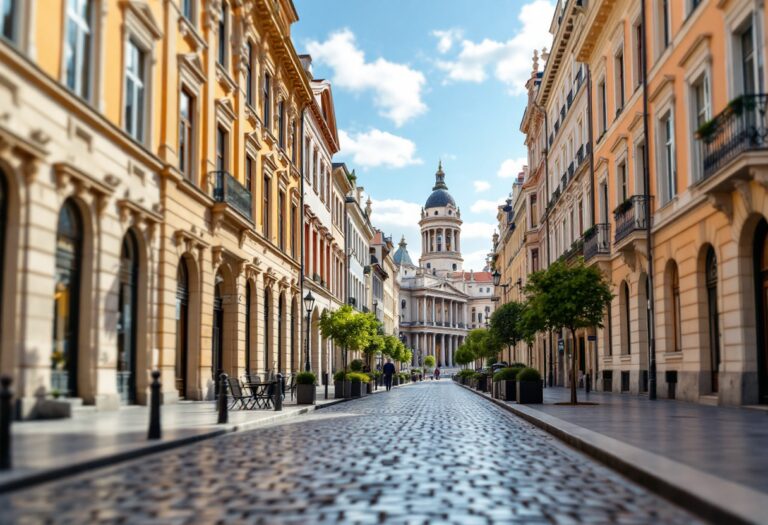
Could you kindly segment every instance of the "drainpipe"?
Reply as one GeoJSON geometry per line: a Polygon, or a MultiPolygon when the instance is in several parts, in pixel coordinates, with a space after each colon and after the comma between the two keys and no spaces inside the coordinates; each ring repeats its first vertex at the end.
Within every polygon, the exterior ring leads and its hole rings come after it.
{"type": "MultiPolygon", "coordinates": [[[[588,116],[588,137],[590,148],[589,158],[590,166],[590,206],[591,226],[595,226],[596,222],[595,213],[595,182],[594,143],[592,111],[593,110],[592,97],[591,70],[587,63],[586,70],[588,116]]],[[[594,372],[591,378],[591,384],[595,387],[597,383],[598,368],[597,341],[594,341],[594,372]]],[[[589,346],[589,340],[587,340],[587,346],[589,346]]],[[[610,325],[610,314],[609,316],[609,327],[610,325]]],[[[594,333],[597,334],[596,328],[594,333]]]]}
{"type": "Polygon", "coordinates": [[[648,328],[649,386],[649,400],[657,400],[656,363],[655,338],[654,305],[653,254],[651,223],[651,204],[649,192],[650,188],[649,157],[649,130],[647,76],[648,71],[647,64],[647,46],[646,29],[647,25],[646,12],[646,0],[641,0],[642,34],[643,42],[641,55],[643,74],[642,80],[643,98],[643,120],[645,145],[644,150],[644,186],[646,230],[646,246],[648,261],[648,283],[647,306],[649,319],[648,328]]]}

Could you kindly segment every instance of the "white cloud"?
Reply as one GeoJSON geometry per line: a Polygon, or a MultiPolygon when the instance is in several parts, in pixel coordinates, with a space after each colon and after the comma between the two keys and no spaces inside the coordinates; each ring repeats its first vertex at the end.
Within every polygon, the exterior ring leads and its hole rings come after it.
{"type": "Polygon", "coordinates": [[[338,131],[341,149],[340,156],[352,159],[354,165],[362,167],[386,167],[397,168],[422,163],[421,159],[415,157],[416,147],[414,141],[376,129],[366,132],[349,134],[343,130],[338,131]]]}
{"type": "Polygon", "coordinates": [[[463,253],[462,256],[464,260],[463,267],[465,271],[473,270],[476,271],[482,271],[485,266],[486,257],[490,250],[477,250],[467,253],[463,253]]]}
{"type": "Polygon", "coordinates": [[[515,178],[522,171],[527,162],[527,157],[519,157],[514,159],[507,159],[502,162],[497,172],[497,176],[500,178],[515,178]]]}
{"type": "Polygon", "coordinates": [[[369,91],[373,93],[374,103],[380,110],[380,114],[389,119],[399,126],[425,112],[428,108],[422,100],[422,90],[427,82],[423,73],[404,64],[396,63],[380,58],[368,63],[363,51],[357,47],[354,34],[347,28],[331,34],[325,42],[311,41],[306,46],[314,61],[325,64],[333,70],[332,82],[335,86],[359,93],[369,91]]]}
{"type": "Polygon", "coordinates": [[[552,39],[548,29],[556,6],[550,0],[534,0],[523,5],[518,16],[520,27],[516,34],[507,41],[495,41],[487,38],[477,42],[465,39],[460,42],[460,52],[451,60],[437,60],[436,66],[446,72],[445,82],[472,82],[479,83],[486,80],[491,69],[496,79],[508,86],[514,96],[525,92],[525,82],[530,77],[532,54],[535,49],[549,48],[552,39]]]}
{"type": "Polygon", "coordinates": [[[455,42],[461,39],[463,32],[459,29],[449,29],[447,30],[434,30],[431,34],[438,39],[437,45],[437,49],[440,53],[444,54],[451,50],[455,42]]]}
{"type": "Polygon", "coordinates": [[[489,182],[480,180],[476,180],[472,182],[475,190],[475,192],[483,192],[488,190],[491,186],[489,182]]]}
{"type": "Polygon", "coordinates": [[[374,225],[384,230],[388,227],[403,228],[413,228],[418,229],[418,223],[421,217],[421,212],[422,206],[419,204],[398,199],[372,199],[372,214],[371,219],[374,225]]]}
{"type": "Polygon", "coordinates": [[[504,202],[502,201],[496,201],[480,199],[476,201],[471,205],[470,210],[474,213],[491,213],[495,217],[498,211],[498,206],[504,202]]]}
{"type": "Polygon", "coordinates": [[[463,239],[486,239],[490,245],[492,236],[495,229],[496,225],[492,223],[476,222],[465,222],[461,228],[461,234],[463,239]]]}

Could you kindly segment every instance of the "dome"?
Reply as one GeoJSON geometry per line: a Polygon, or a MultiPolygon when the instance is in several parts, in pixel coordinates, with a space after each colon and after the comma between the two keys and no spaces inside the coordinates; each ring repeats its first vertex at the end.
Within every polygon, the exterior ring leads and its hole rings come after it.
{"type": "Polygon", "coordinates": [[[445,207],[450,204],[455,207],[455,202],[453,198],[447,190],[443,189],[439,189],[434,191],[433,191],[426,201],[425,208],[445,207]]]}
{"type": "Polygon", "coordinates": [[[445,183],[445,174],[442,169],[442,165],[440,161],[439,164],[438,169],[435,175],[436,181],[433,187],[433,191],[428,198],[425,204],[425,208],[445,207],[446,205],[456,206],[455,201],[448,191],[448,187],[445,183]]]}
{"type": "Polygon", "coordinates": [[[415,266],[412,261],[406,247],[407,245],[403,236],[400,242],[397,250],[393,256],[394,263],[399,266],[415,266]]]}

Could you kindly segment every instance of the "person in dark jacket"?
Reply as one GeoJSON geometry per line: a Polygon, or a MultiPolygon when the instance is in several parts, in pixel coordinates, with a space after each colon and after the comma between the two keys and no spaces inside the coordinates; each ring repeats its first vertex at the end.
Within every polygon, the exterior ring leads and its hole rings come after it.
{"type": "Polygon", "coordinates": [[[383,366],[383,371],[385,386],[387,391],[391,390],[393,376],[395,372],[395,365],[388,358],[387,363],[383,366]]]}

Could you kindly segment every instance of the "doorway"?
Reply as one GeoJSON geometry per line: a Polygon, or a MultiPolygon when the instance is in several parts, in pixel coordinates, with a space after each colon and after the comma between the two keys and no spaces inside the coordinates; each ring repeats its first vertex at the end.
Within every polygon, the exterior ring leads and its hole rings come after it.
{"type": "Polygon", "coordinates": [[[705,269],[708,312],[709,338],[710,346],[711,382],[711,392],[716,393],[719,389],[718,373],[720,364],[719,329],[719,320],[717,304],[717,280],[718,276],[717,261],[714,249],[710,246],[707,252],[705,269]]]}
{"type": "Polygon", "coordinates": [[[223,344],[224,322],[223,294],[222,292],[223,280],[220,274],[216,274],[213,307],[212,342],[212,366],[211,370],[215,389],[214,396],[218,396],[220,375],[223,371],[223,344]]]}
{"type": "Polygon", "coordinates": [[[138,245],[134,232],[129,230],[123,239],[120,262],[119,285],[119,303],[117,333],[117,388],[122,404],[136,404],[136,337],[138,277],[139,268],[138,253],[138,245]]]}
{"type": "Polygon", "coordinates": [[[763,218],[757,226],[754,241],[753,253],[755,272],[755,280],[757,323],[756,324],[758,332],[757,345],[758,386],[760,403],[768,403],[768,222],[763,218]]]}
{"type": "Polygon", "coordinates": [[[186,399],[189,395],[187,388],[188,352],[188,327],[189,293],[189,281],[187,264],[184,257],[180,257],[179,264],[177,270],[176,311],[176,343],[175,366],[175,383],[179,398],[186,399]]]}

